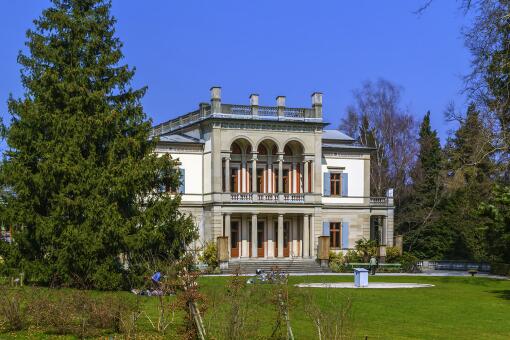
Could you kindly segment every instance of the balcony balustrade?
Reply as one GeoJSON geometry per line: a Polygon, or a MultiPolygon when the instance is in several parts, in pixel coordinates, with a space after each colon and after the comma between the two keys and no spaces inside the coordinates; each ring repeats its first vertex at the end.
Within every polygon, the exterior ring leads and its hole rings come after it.
{"type": "Polygon", "coordinates": [[[389,202],[388,197],[370,197],[370,205],[373,206],[388,206],[389,204],[389,202]]]}

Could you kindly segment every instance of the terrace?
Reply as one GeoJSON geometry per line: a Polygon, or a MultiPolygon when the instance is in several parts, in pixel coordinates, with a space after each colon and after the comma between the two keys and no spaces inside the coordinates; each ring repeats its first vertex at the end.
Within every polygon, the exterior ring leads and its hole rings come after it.
{"type": "Polygon", "coordinates": [[[311,122],[322,123],[322,94],[317,92],[312,94],[312,108],[291,108],[285,106],[285,96],[278,96],[276,99],[276,106],[259,106],[259,95],[255,94],[250,95],[250,105],[228,104],[221,103],[221,88],[214,86],[211,90],[211,103],[200,103],[199,109],[153,127],[152,136],[158,136],[181,129],[193,124],[209,118],[219,118],[259,120],[284,121],[311,122]]]}

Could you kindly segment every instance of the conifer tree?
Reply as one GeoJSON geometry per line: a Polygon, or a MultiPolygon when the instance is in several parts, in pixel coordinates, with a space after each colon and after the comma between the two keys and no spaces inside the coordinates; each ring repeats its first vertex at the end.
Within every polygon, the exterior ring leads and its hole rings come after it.
{"type": "Polygon", "coordinates": [[[427,112],[421,124],[418,138],[419,150],[418,159],[413,170],[413,186],[409,201],[401,207],[402,223],[399,227],[400,231],[404,233],[404,240],[406,247],[420,258],[436,259],[441,258],[450,249],[453,235],[450,229],[438,223],[441,204],[443,195],[443,182],[442,178],[443,160],[441,147],[437,132],[431,128],[430,119],[430,112],[427,112]]]}
{"type": "Polygon", "coordinates": [[[496,167],[493,159],[489,156],[493,147],[488,141],[492,140],[490,130],[484,126],[475,105],[471,104],[468,108],[465,118],[452,138],[450,138],[445,148],[447,176],[445,181],[447,192],[442,209],[441,223],[455,230],[455,240],[452,248],[447,256],[452,259],[465,259],[481,261],[487,259],[487,252],[486,231],[484,227],[487,219],[479,215],[480,203],[489,200],[492,194],[493,182],[496,176],[496,167]]]}
{"type": "Polygon", "coordinates": [[[52,0],[52,6],[34,21],[35,27],[27,32],[27,54],[20,53],[18,60],[22,67],[21,81],[26,93],[21,99],[10,98],[8,105],[12,119],[7,135],[8,150],[2,171],[3,181],[13,190],[7,204],[15,223],[16,256],[21,258],[19,265],[29,279],[41,283],[110,289],[126,287],[127,279],[142,274],[135,259],[147,256],[158,258],[179,257],[196,235],[191,219],[178,212],[179,197],[173,198],[158,189],[163,186],[178,186],[178,176],[175,160],[155,155],[155,141],[150,139],[151,123],[144,113],[140,102],[147,88],[133,89],[130,85],[136,70],[122,63],[121,41],[115,35],[115,20],[110,13],[110,0],[52,0]],[[127,259],[131,265],[127,266],[120,259],[127,259]]]}

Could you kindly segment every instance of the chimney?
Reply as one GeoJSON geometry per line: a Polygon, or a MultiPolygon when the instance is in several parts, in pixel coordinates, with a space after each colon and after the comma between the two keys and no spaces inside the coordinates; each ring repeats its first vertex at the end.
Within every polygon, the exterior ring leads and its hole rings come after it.
{"type": "Polygon", "coordinates": [[[314,114],[315,118],[322,118],[322,93],[320,92],[314,92],[312,95],[312,109],[314,110],[314,114]]]}
{"type": "Polygon", "coordinates": [[[284,96],[277,96],[276,99],[277,109],[279,118],[280,116],[284,116],[285,102],[286,97],[284,96]]]}
{"type": "Polygon", "coordinates": [[[211,96],[211,113],[220,113],[221,111],[221,87],[217,86],[213,86],[210,90],[211,96]]]}
{"type": "Polygon", "coordinates": [[[251,112],[252,116],[256,116],[258,115],[259,99],[259,95],[257,94],[251,94],[249,98],[250,98],[251,112]]]}

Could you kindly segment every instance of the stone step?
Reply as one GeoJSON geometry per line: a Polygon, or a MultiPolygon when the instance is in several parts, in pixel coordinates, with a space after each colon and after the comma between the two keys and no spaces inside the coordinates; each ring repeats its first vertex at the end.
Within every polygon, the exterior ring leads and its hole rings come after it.
{"type": "Polygon", "coordinates": [[[230,260],[228,269],[221,271],[224,273],[234,273],[238,271],[242,274],[255,274],[257,269],[268,271],[277,268],[286,273],[319,273],[330,272],[330,268],[322,268],[317,260],[311,259],[295,258],[297,259],[268,259],[264,260],[251,258],[252,259],[230,260]]]}

